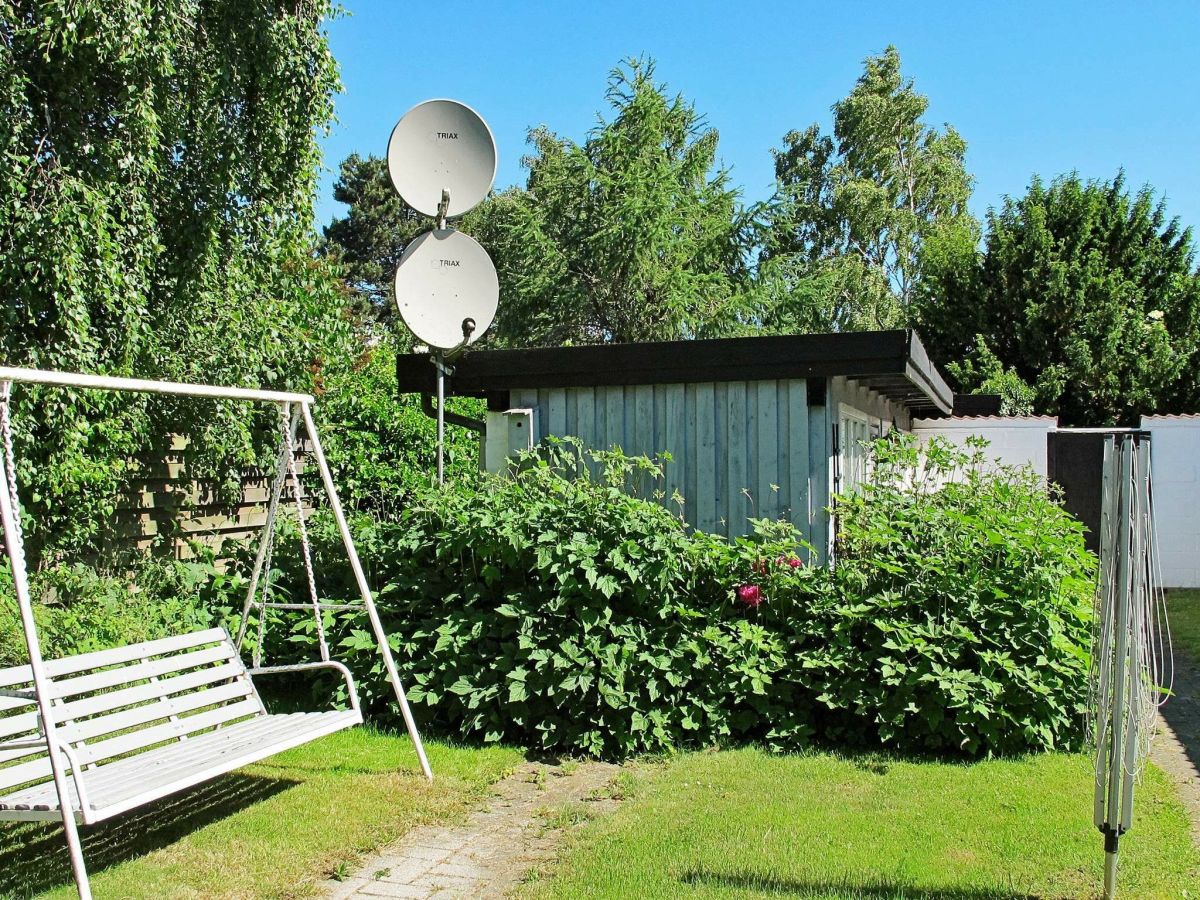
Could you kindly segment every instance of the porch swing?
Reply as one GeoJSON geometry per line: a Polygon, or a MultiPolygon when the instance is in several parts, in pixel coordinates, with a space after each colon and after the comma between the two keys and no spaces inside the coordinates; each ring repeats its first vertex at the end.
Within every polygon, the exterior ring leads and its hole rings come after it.
{"type": "Polygon", "coordinates": [[[331,658],[321,613],[327,610],[362,610],[368,619],[424,776],[433,776],[335,488],[312,416],[313,399],[310,395],[0,367],[0,515],[30,664],[0,670],[0,821],[62,821],[80,898],[92,897],[77,826],[97,823],[363,721],[353,677],[345,666],[331,658]],[[51,661],[42,658],[26,570],[18,505],[10,410],[13,383],[269,402],[278,408],[280,436],[278,462],[236,641],[220,627],[51,661]],[[318,599],[294,445],[302,422],[360,594],[360,600],[333,604],[318,599]],[[254,682],[259,676],[332,668],[345,681],[350,709],[269,714],[254,682]],[[285,482],[291,482],[309,596],[308,603],[275,602],[270,589],[274,535],[285,482]],[[300,664],[263,666],[261,656],[268,609],[313,613],[321,659],[300,664]],[[240,655],[252,613],[257,615],[257,635],[249,668],[240,655]]]}

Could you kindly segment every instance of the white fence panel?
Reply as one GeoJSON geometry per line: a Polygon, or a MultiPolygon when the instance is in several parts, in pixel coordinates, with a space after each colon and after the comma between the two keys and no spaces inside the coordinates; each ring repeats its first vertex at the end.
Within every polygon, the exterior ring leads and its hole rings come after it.
{"type": "Polygon", "coordinates": [[[1047,453],[1048,433],[1057,427],[1057,419],[1053,417],[1020,417],[983,416],[913,420],[913,431],[925,442],[936,436],[942,436],[959,445],[963,445],[969,436],[979,436],[990,442],[985,454],[1004,464],[1015,465],[1031,465],[1036,473],[1043,479],[1047,477],[1048,458],[1047,453]]]}
{"type": "Polygon", "coordinates": [[[1148,416],[1141,419],[1141,428],[1151,433],[1152,483],[1163,583],[1167,587],[1200,588],[1200,415],[1184,416],[1148,416]]]}

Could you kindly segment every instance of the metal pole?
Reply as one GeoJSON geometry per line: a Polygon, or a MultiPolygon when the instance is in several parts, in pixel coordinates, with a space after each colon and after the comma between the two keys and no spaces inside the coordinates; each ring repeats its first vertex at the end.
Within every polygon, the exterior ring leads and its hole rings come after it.
{"type": "Polygon", "coordinates": [[[1116,524],[1116,580],[1113,593],[1115,608],[1113,671],[1111,680],[1112,702],[1108,752],[1108,787],[1105,842],[1105,900],[1114,900],[1116,893],[1116,881],[1121,823],[1130,798],[1125,793],[1126,779],[1133,774],[1126,771],[1126,743],[1137,736],[1129,733],[1127,706],[1133,699],[1130,695],[1132,674],[1129,663],[1130,645],[1129,623],[1131,598],[1131,530],[1133,459],[1133,441],[1127,436],[1121,439],[1118,517],[1116,524]]]}
{"type": "Polygon", "coordinates": [[[445,421],[445,363],[443,354],[439,351],[435,356],[435,365],[437,372],[437,446],[436,450],[437,456],[437,478],[439,486],[444,484],[444,443],[445,421]]]}
{"type": "Polygon", "coordinates": [[[0,381],[9,381],[81,388],[178,395],[219,399],[230,399],[298,403],[311,403],[315,400],[311,395],[255,389],[206,385],[199,385],[108,376],[103,376],[0,366],[0,381]]]}
{"type": "MultiPolygon", "coordinates": [[[[29,656],[33,687],[57,796],[74,877],[81,900],[91,900],[91,890],[74,813],[74,808],[61,759],[52,704],[53,685],[46,675],[34,618],[20,533],[19,511],[12,504],[10,490],[15,493],[16,484],[9,485],[5,466],[0,465],[0,513],[25,640],[29,656]]],[[[5,378],[0,386],[0,403],[7,403],[11,383],[5,378]]]]}
{"type": "Polygon", "coordinates": [[[1115,833],[1105,834],[1104,889],[1105,900],[1115,900],[1117,892],[1117,869],[1118,855],[1117,851],[1118,837],[1115,833]]]}
{"type": "Polygon", "coordinates": [[[329,501],[379,648],[409,735],[414,744],[422,772],[431,782],[433,777],[422,741],[402,686],[386,633],[381,622],[336,491],[335,485],[323,451],[309,405],[302,402],[301,407],[307,433],[312,444],[313,455],[317,463],[329,501]]]}
{"type": "MultiPolygon", "coordinates": [[[[250,612],[254,604],[268,551],[273,538],[277,513],[282,490],[287,476],[287,467],[286,460],[288,436],[281,434],[281,445],[277,457],[277,469],[272,485],[265,522],[262,527],[262,534],[245,600],[235,645],[240,652],[247,630],[250,612]]],[[[294,444],[301,416],[298,406],[290,421],[290,439],[294,444]]],[[[286,404],[281,411],[281,415],[286,415],[286,404]]],[[[260,615],[265,614],[260,609],[260,615]]]]}

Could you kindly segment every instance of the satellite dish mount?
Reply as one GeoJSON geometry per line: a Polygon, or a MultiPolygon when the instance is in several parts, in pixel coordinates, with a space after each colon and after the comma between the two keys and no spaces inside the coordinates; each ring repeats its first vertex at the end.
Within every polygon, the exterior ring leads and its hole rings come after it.
{"type": "Polygon", "coordinates": [[[438,206],[436,218],[436,228],[444,231],[447,227],[447,217],[450,201],[450,195],[448,189],[442,189],[442,198],[438,206]]]}
{"type": "Polygon", "coordinates": [[[499,293],[496,269],[486,251],[469,236],[453,228],[448,221],[471,210],[488,195],[494,181],[497,159],[495,142],[487,123],[472,109],[454,100],[429,100],[414,107],[399,120],[389,140],[387,159],[392,185],[410,207],[434,219],[434,228],[411,241],[402,256],[395,275],[395,296],[401,318],[414,335],[429,346],[437,383],[437,473],[439,485],[444,482],[445,379],[453,374],[452,362],[487,330],[495,316],[499,293]]]}

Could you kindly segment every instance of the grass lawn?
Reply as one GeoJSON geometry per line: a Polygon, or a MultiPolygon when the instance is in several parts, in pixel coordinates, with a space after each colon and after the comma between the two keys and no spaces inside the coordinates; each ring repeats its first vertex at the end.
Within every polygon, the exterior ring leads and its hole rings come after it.
{"type": "MultiPolygon", "coordinates": [[[[1057,754],[969,765],[891,760],[872,756],[849,757],[823,753],[782,758],[749,749],[685,755],[627,777],[628,800],[612,816],[582,826],[562,863],[525,887],[536,898],[693,897],[697,898],[774,897],[966,900],[1001,898],[1086,898],[1100,895],[1102,842],[1091,822],[1091,761],[1085,755],[1057,754]]],[[[1191,842],[1185,816],[1163,774],[1150,768],[1140,790],[1133,829],[1122,843],[1121,895],[1129,898],[1200,897],[1200,856],[1191,842]]]]}
{"type": "Polygon", "coordinates": [[[1200,664],[1200,589],[1172,589],[1167,594],[1168,615],[1173,643],[1177,650],[1182,650],[1194,661],[1200,664]]]}
{"type": "MultiPolygon", "coordinates": [[[[456,817],[493,782],[522,760],[521,752],[508,749],[463,749],[436,742],[426,744],[436,781],[430,786],[420,775],[409,740],[357,727],[288,752],[192,791],[84,831],[85,852],[97,898],[237,897],[278,898],[316,895],[316,884],[340,866],[351,868],[360,855],[381,846],[417,824],[456,817]]],[[[59,826],[0,823],[0,897],[74,897],[64,839],[59,826]]]]}

